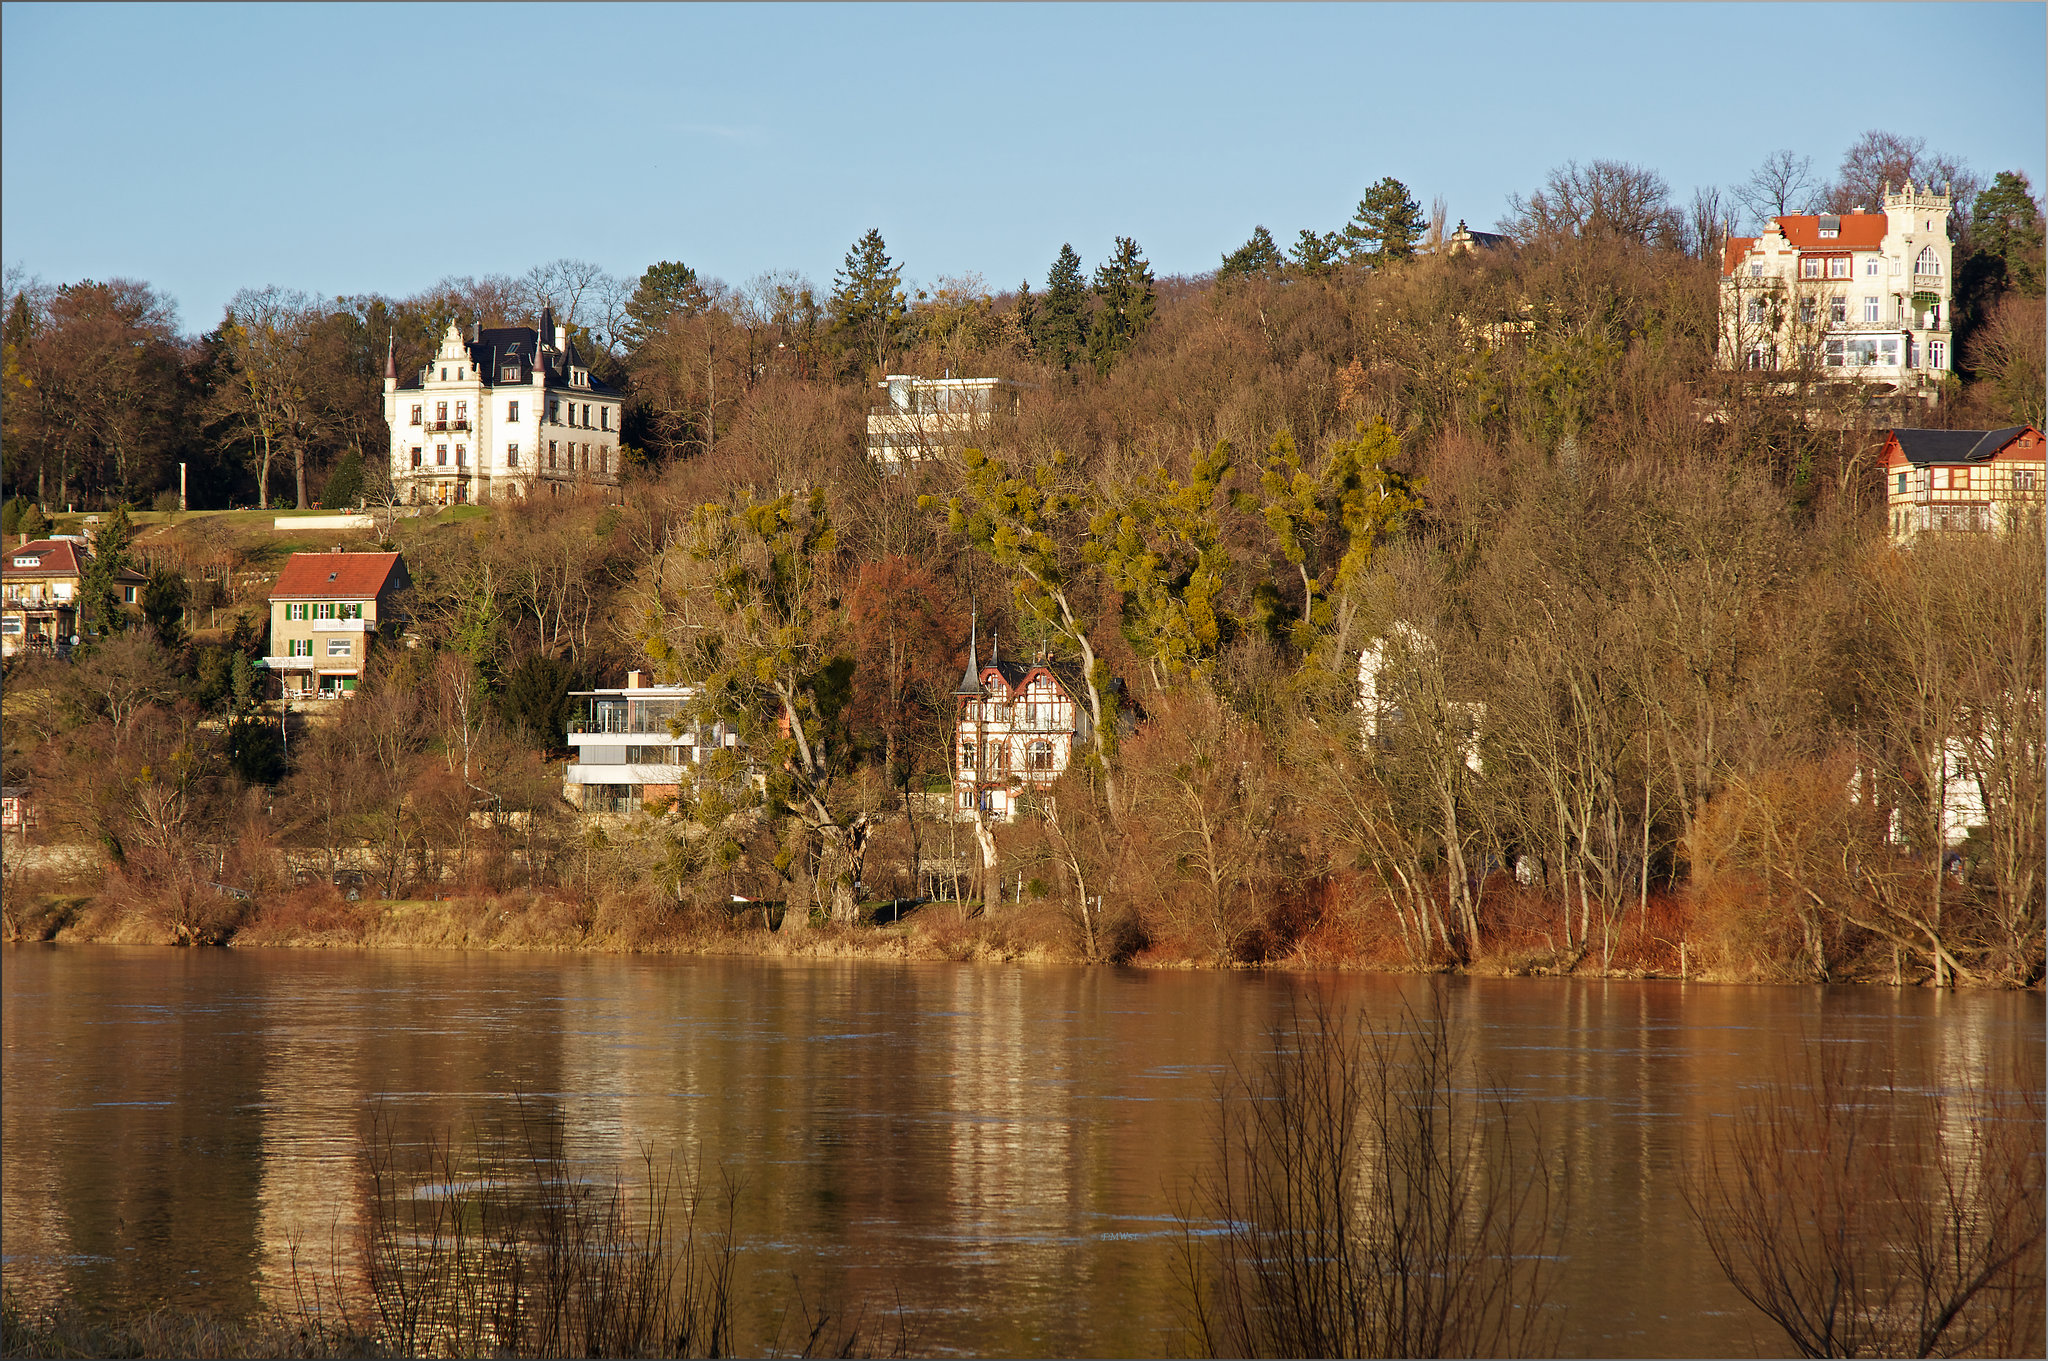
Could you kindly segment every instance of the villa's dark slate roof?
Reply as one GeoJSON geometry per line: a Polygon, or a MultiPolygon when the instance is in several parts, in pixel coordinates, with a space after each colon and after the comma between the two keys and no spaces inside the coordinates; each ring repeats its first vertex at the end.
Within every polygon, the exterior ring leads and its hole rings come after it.
{"type": "Polygon", "coordinates": [[[1891,432],[1907,460],[1918,467],[1934,463],[1963,463],[1988,460],[2030,427],[2022,426],[1987,431],[1896,428],[1891,432]]]}

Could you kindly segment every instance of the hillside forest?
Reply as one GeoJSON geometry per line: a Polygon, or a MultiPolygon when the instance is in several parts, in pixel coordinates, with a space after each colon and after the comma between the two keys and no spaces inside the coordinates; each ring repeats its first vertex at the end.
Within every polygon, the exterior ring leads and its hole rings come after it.
{"type": "Polygon", "coordinates": [[[613,948],[767,948],[766,940],[971,956],[2029,985],[2042,979],[2044,546],[2035,532],[1888,542],[1877,456],[1895,424],[1982,428],[2044,421],[2043,218],[2024,175],[1980,176],[1909,137],[1868,133],[1826,179],[1803,154],[1779,152],[1746,183],[1677,202],[1654,170],[1602,161],[1562,166],[1509,206],[1500,247],[1448,252],[1448,214],[1390,178],[1369,186],[1351,221],[1282,242],[1264,225],[1201,277],[1155,277],[1137,240],[1118,236],[1092,268],[1071,245],[1011,292],[972,276],[911,284],[878,231],[853,243],[829,288],[784,271],[733,286],[671,261],[626,280],[568,259],[513,277],[454,278],[410,299],[245,290],[203,336],[181,336],[170,301],[141,281],[7,282],[4,399],[6,531],[26,534],[97,511],[85,643],[69,662],[9,659],[4,781],[36,790],[46,839],[78,851],[8,865],[8,936],[261,942],[319,939],[613,948]],[[1930,405],[1811,372],[1741,373],[1716,359],[1718,277],[1725,238],[1777,211],[1854,208],[1906,179],[1954,185],[1956,372],[1930,405]],[[530,325],[550,306],[596,374],[627,392],[625,484],[615,496],[392,515],[380,394],[387,345],[416,369],[449,324],[530,325]],[[295,544],[402,549],[414,584],[362,690],[327,722],[281,727],[262,685],[266,588],[291,544],[206,509],[385,505],[377,529],[295,544]],[[986,648],[1062,662],[1102,721],[1051,797],[988,837],[949,817],[953,703],[972,625],[986,648]],[[621,684],[627,670],[701,687],[701,711],[743,735],[683,796],[623,818],[583,819],[560,796],[572,691],[621,684]],[[885,474],[865,456],[866,417],[884,373],[1006,377],[1023,393],[978,446],[885,474]],[[136,611],[115,604],[110,573],[131,564],[149,575],[136,611]],[[1943,833],[1964,784],[1982,807],[1960,840],[1943,833]],[[194,510],[174,515],[181,462],[194,510]]]}

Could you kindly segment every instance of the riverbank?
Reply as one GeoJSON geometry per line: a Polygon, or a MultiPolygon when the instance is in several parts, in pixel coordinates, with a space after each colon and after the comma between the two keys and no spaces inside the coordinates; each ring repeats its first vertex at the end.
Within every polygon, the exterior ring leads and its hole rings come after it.
{"type": "MultiPolygon", "coordinates": [[[[589,901],[523,890],[451,894],[432,899],[354,901],[324,884],[254,896],[236,896],[205,884],[134,884],[102,877],[95,893],[74,874],[10,874],[0,916],[0,937],[9,942],[247,948],[440,950],[993,963],[1086,964],[1077,926],[1056,903],[865,905],[865,923],[784,923],[780,904],[745,902],[710,907],[643,903],[611,898],[589,901]]],[[[1108,923],[1093,961],[1156,969],[1259,969],[1460,974],[1477,977],[1600,977],[1722,983],[1923,983],[1927,973],[1889,950],[1868,952],[1862,967],[1821,980],[1772,970],[1717,931],[1714,915],[1684,897],[1652,897],[1643,925],[1620,930],[1609,948],[1559,950],[1547,927],[1555,919],[1527,895],[1495,902],[1486,935],[1490,948],[1463,959],[1406,950],[1383,903],[1324,895],[1292,938],[1255,940],[1233,958],[1188,939],[1151,938],[1129,921],[1108,923]]]]}

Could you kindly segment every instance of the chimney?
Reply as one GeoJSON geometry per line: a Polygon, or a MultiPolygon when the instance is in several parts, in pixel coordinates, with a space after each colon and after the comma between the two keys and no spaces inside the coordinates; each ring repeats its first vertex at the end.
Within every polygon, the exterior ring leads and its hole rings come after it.
{"type": "Polygon", "coordinates": [[[554,329],[554,345],[557,350],[566,352],[566,327],[557,324],[554,329]]]}
{"type": "Polygon", "coordinates": [[[337,554],[344,552],[344,550],[342,545],[332,545],[329,552],[337,554]]]}
{"type": "Polygon", "coordinates": [[[626,688],[630,690],[636,690],[644,687],[643,673],[637,669],[628,671],[626,675],[626,688]]]}

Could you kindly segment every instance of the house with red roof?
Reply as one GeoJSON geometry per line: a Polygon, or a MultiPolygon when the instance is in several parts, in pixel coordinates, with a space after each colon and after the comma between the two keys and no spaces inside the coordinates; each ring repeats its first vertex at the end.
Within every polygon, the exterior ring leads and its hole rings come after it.
{"type": "Polygon", "coordinates": [[[272,590],[268,668],[280,676],[287,695],[303,698],[352,694],[359,686],[380,621],[391,620],[394,596],[412,584],[399,552],[351,553],[336,549],[327,553],[295,553],[290,557],[272,590]]]}
{"type": "Polygon", "coordinates": [[[1947,227],[1952,201],[1949,193],[1907,183],[1901,191],[1884,190],[1882,211],[1835,214],[1780,214],[1757,237],[1731,237],[1726,244],[1721,274],[1720,353],[1724,366],[1757,371],[1794,371],[1813,378],[1855,381],[1931,401],[1954,363],[1950,313],[1952,253],[1947,227]]]}
{"type": "MultiPolygon", "coordinates": [[[[0,656],[34,652],[44,655],[66,656],[80,630],[78,614],[83,575],[92,555],[84,541],[70,536],[20,542],[0,564],[5,586],[0,588],[0,656]]],[[[115,584],[125,608],[136,610],[146,577],[129,567],[116,574],[115,584]]]]}
{"type": "Polygon", "coordinates": [[[2048,441],[2032,425],[1989,430],[1892,429],[1888,434],[1881,463],[1886,488],[1890,538],[1901,546],[1926,533],[2014,533],[2024,529],[2039,536],[2043,525],[2044,485],[2048,485],[2048,441]]]}

